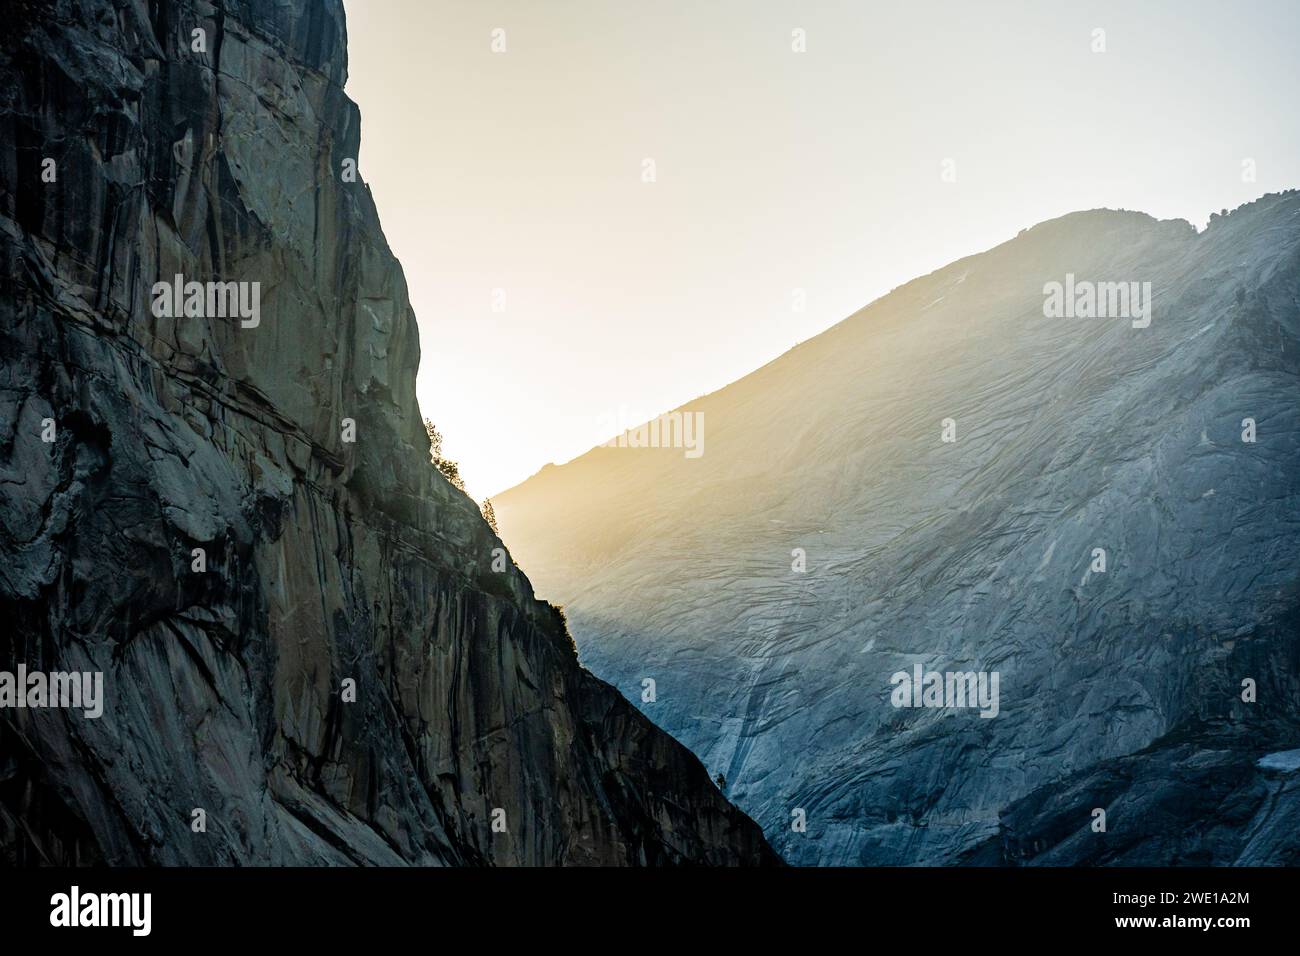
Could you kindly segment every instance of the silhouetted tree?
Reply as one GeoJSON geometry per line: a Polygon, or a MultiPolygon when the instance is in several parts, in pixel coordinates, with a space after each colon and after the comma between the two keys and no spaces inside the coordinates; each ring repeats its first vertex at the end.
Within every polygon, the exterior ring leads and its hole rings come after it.
{"type": "Polygon", "coordinates": [[[457,463],[443,457],[441,453],[442,449],[443,437],[431,420],[425,418],[423,422],[430,445],[430,453],[431,461],[440,473],[455,487],[459,490],[464,491],[464,483],[459,473],[459,467],[457,463]]]}
{"type": "Polygon", "coordinates": [[[494,533],[499,534],[499,530],[495,513],[492,503],[490,499],[484,499],[481,508],[483,516],[485,520],[494,533]]]}
{"type": "Polygon", "coordinates": [[[423,421],[424,426],[429,442],[431,459],[435,461],[441,456],[443,438],[436,428],[433,422],[426,417],[423,421]]]}
{"type": "Polygon", "coordinates": [[[566,639],[575,659],[577,658],[577,652],[576,642],[568,628],[567,619],[564,609],[562,605],[548,604],[553,614],[556,623],[566,639]]]}

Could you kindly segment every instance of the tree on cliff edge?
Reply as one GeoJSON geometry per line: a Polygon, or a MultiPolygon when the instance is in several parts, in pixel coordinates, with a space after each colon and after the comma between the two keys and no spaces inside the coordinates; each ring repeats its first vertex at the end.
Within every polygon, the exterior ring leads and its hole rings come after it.
{"type": "Polygon", "coordinates": [[[431,462],[447,479],[451,484],[459,490],[464,491],[464,482],[460,476],[458,464],[441,456],[443,437],[438,431],[432,421],[426,418],[422,421],[430,443],[430,452],[431,462]]]}

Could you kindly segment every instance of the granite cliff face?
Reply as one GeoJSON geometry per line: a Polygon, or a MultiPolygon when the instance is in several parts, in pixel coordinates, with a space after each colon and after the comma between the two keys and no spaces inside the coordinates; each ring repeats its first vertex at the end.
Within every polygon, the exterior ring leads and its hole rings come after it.
{"type": "Polygon", "coordinates": [[[688,459],[681,449],[598,448],[566,465],[550,467],[494,501],[502,534],[546,598],[565,604],[583,659],[728,779],[728,795],[756,818],[788,861],[807,864],[1300,864],[1300,759],[1300,697],[1300,193],[1267,196],[1211,223],[1206,231],[1132,212],[1086,211],[1035,226],[1011,241],[909,283],[740,381],[683,407],[706,422],[704,456],[688,459]],[[995,718],[967,709],[893,707],[893,674],[997,671],[1001,705],[995,718]],[[1151,282],[1152,317],[1048,317],[1044,286],[1070,282],[1151,282]],[[640,704],[643,679],[654,678],[657,700],[640,704]],[[806,812],[807,833],[792,830],[795,809],[806,812]]]}
{"type": "Polygon", "coordinates": [[[0,710],[0,860],[13,864],[339,864],[774,863],[759,829],[720,795],[698,760],[577,663],[562,621],[517,570],[491,570],[496,540],[472,503],[432,469],[413,390],[420,349],[401,269],[387,248],[367,186],[346,174],[359,149],[359,113],[342,91],[346,68],[343,12],[339,0],[146,2],[142,0],[20,0],[6,4],[0,54],[0,542],[0,670],[103,672],[104,716],[53,708],[0,710]],[[159,317],[152,286],[181,274],[186,281],[259,283],[259,322],[210,315],[159,317]]]}

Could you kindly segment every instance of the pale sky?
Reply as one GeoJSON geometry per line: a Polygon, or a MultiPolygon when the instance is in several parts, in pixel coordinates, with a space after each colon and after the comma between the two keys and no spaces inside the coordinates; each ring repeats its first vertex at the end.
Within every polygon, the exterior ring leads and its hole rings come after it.
{"type": "Polygon", "coordinates": [[[1300,2],[1210,2],[777,2],[765,0],[347,0],[350,95],[362,109],[360,172],[371,186],[389,243],[403,264],[421,333],[420,405],[445,435],[445,454],[459,461],[469,492],[479,501],[604,440],[620,409],[632,425],[734,381],[908,280],[1012,237],[1022,228],[1080,208],[1126,208],[1203,224],[1211,212],[1300,184],[1300,2]],[[806,52],[793,52],[795,29],[804,30],[806,52]],[[497,28],[504,31],[505,53],[491,51],[497,28]],[[655,182],[643,182],[644,160],[654,160],[655,182]],[[1105,52],[1092,52],[1097,28],[1104,30],[1105,52]],[[1244,160],[1254,163],[1255,182],[1243,179],[1244,160]]]}

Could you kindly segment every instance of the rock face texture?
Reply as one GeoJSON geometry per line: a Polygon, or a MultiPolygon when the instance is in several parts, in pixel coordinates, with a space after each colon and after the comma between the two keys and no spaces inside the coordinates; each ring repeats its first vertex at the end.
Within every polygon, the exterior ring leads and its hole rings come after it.
{"type": "Polygon", "coordinates": [[[911,282],[736,383],[683,407],[705,416],[704,456],[689,460],[680,449],[600,448],[493,498],[502,534],[545,598],[564,604],[583,659],[698,754],[790,862],[805,864],[1300,864],[1300,762],[1270,755],[1300,747],[1300,193],[1265,196],[1196,232],[1189,224],[1120,211],[1080,212],[1030,228],[1010,242],[911,282]],[[998,672],[1000,712],[986,719],[975,709],[894,707],[894,673],[998,672]],[[1044,286],[1077,282],[1151,282],[1152,318],[1046,316],[1044,286]],[[655,679],[656,701],[640,703],[643,679],[655,679]],[[807,833],[792,831],[795,809],[806,811],[807,833]]]}
{"type": "Polygon", "coordinates": [[[471,502],[432,469],[413,389],[420,351],[401,269],[387,248],[367,186],[346,174],[359,149],[359,113],[342,91],[346,68],[343,12],[339,0],[164,2],[134,0],[19,0],[5,4],[0,69],[0,670],[103,672],[104,714],[97,720],[67,708],[0,709],[0,862],[12,864],[625,864],[778,862],[756,825],[724,799],[694,756],[578,664],[562,620],[517,570],[492,571],[496,540],[471,502]],[[186,281],[260,283],[260,322],[202,315],[158,317],[152,286],[180,274],[186,281]]]}

